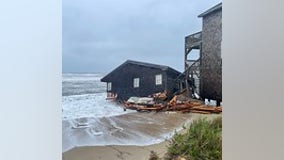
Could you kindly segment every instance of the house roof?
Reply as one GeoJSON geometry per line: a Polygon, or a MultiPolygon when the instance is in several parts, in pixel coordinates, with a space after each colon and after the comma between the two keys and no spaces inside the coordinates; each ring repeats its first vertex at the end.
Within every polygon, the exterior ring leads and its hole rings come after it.
{"type": "Polygon", "coordinates": [[[155,68],[163,70],[167,70],[169,67],[164,65],[160,65],[154,64],[143,62],[135,61],[131,60],[127,60],[125,63],[138,65],[152,68],[155,68]]]}
{"type": "Polygon", "coordinates": [[[115,69],[108,74],[106,76],[101,79],[101,81],[105,81],[107,78],[108,77],[113,73],[124,66],[128,64],[132,64],[146,67],[151,68],[159,69],[164,71],[168,71],[166,70],[177,73],[178,74],[180,74],[180,72],[168,66],[155,64],[143,62],[130,60],[128,60],[126,61],[115,69]]]}
{"type": "Polygon", "coordinates": [[[203,17],[208,15],[209,14],[213,13],[214,12],[222,9],[222,2],[212,7],[199,15],[198,17],[203,17]]]}

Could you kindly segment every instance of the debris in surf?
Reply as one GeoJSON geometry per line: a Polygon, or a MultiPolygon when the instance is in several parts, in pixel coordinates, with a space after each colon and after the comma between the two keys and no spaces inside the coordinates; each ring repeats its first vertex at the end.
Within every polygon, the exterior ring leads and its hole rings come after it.
{"type": "Polygon", "coordinates": [[[136,110],[140,112],[145,111],[149,111],[147,112],[154,111],[158,112],[161,111],[165,111],[168,113],[178,112],[187,113],[189,112],[194,113],[206,114],[217,113],[221,113],[222,111],[222,107],[220,106],[215,107],[208,105],[204,104],[202,101],[194,99],[190,99],[185,96],[182,94],[178,94],[174,95],[172,99],[169,101],[166,100],[166,93],[160,92],[162,93],[155,93],[156,97],[152,98],[146,97],[131,97],[126,101],[122,102],[125,109],[132,109],[136,110]]]}

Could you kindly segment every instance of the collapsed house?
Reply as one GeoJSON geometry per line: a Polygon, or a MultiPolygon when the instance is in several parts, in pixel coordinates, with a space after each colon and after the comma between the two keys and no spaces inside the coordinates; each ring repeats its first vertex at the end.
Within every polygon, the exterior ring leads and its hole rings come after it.
{"type": "Polygon", "coordinates": [[[222,99],[222,63],[221,52],[222,30],[222,3],[220,3],[197,16],[202,18],[202,31],[189,35],[185,37],[185,49],[184,60],[185,70],[184,72],[186,76],[184,80],[179,83],[184,83],[185,89],[186,87],[188,91],[188,95],[190,97],[196,93],[203,99],[216,100],[217,102],[217,106],[219,106],[222,99]],[[189,57],[194,50],[199,50],[199,59],[194,60],[189,57]]]}
{"type": "MultiPolygon", "coordinates": [[[[222,3],[220,3],[215,6],[207,10],[197,17],[202,18],[202,31],[186,36],[185,41],[184,64],[185,68],[183,73],[178,72],[170,67],[166,66],[128,60],[100,80],[107,83],[107,88],[108,98],[114,98],[118,100],[126,100],[131,97],[147,97],[156,93],[160,93],[162,92],[167,93],[167,97],[171,99],[177,91],[180,93],[186,91],[186,98],[197,98],[203,100],[217,100],[217,106],[220,106],[220,102],[222,101],[222,62],[221,53],[222,31],[222,3]],[[195,49],[199,52],[199,59],[191,59],[190,56],[195,49]]],[[[188,106],[184,108],[194,107],[185,102],[188,106]]],[[[174,106],[170,102],[168,106],[174,106]]],[[[155,107],[151,109],[158,109],[155,107]]]]}
{"type": "Polygon", "coordinates": [[[195,101],[189,98],[183,94],[186,90],[180,91],[176,82],[184,78],[183,74],[170,67],[162,65],[153,64],[142,62],[128,60],[101,79],[101,81],[107,83],[107,88],[108,98],[113,98],[117,101],[121,101],[124,110],[129,109],[138,110],[136,111],[142,112],[157,111],[155,112],[164,111],[175,111],[185,113],[200,113],[204,114],[217,113],[223,112],[221,107],[209,107],[205,105],[199,101],[195,101]]]}
{"type": "Polygon", "coordinates": [[[107,92],[109,98],[113,97],[119,100],[126,100],[131,97],[147,97],[153,93],[166,92],[169,96],[178,90],[175,82],[177,77],[182,74],[180,72],[172,68],[167,66],[148,63],[135,61],[131,60],[128,60],[101,79],[101,81],[107,83],[107,92]]]}

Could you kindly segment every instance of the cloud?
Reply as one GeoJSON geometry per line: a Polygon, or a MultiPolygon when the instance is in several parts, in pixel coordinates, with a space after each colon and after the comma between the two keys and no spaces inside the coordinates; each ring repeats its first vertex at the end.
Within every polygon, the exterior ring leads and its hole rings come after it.
{"type": "Polygon", "coordinates": [[[139,0],[141,1],[125,0],[118,1],[116,0],[63,0],[63,58],[63,72],[108,72],[123,62],[128,59],[138,60],[153,63],[168,65],[181,71],[183,70],[184,38],[187,35],[201,30],[201,19],[196,17],[202,12],[220,2],[216,0],[195,1],[193,0],[139,0]]]}

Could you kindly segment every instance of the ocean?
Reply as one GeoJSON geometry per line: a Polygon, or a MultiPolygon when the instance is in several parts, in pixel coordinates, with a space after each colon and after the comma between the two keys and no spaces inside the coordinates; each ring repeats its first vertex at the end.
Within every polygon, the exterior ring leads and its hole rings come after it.
{"type": "Polygon", "coordinates": [[[97,118],[102,117],[107,117],[124,114],[129,113],[123,111],[122,107],[113,103],[106,101],[106,84],[99,80],[104,76],[101,74],[73,74],[69,73],[67,74],[63,74],[62,79],[62,120],[69,120],[81,118],[93,117],[97,118]]]}
{"type": "Polygon", "coordinates": [[[67,73],[62,75],[62,151],[64,152],[78,146],[93,146],[116,145],[148,145],[161,142],[173,135],[175,131],[181,129],[183,125],[190,122],[189,116],[185,114],[171,113],[140,113],[133,110],[123,110],[122,106],[110,101],[106,101],[106,84],[99,80],[105,75],[101,74],[79,74],[67,73]]]}

